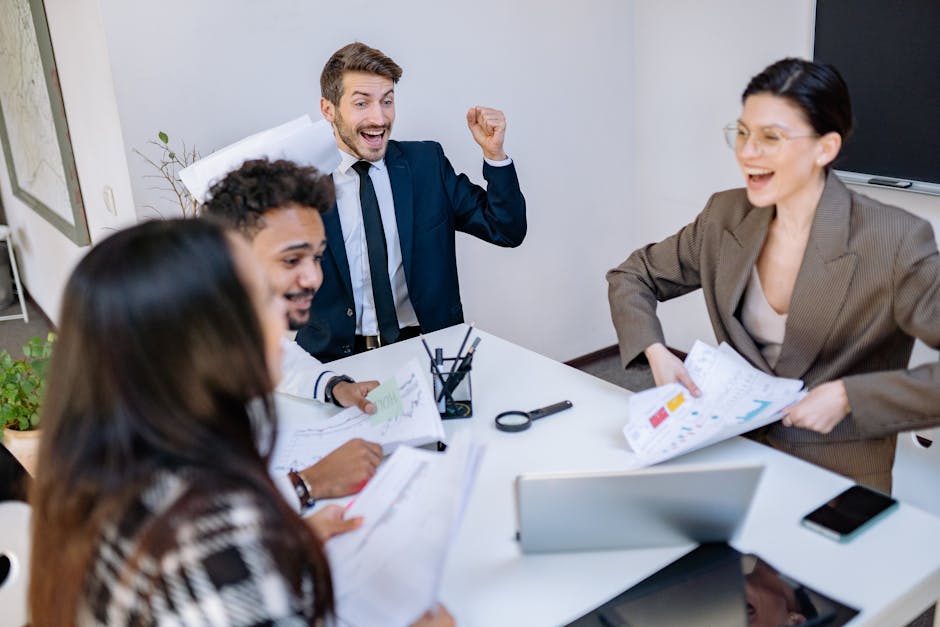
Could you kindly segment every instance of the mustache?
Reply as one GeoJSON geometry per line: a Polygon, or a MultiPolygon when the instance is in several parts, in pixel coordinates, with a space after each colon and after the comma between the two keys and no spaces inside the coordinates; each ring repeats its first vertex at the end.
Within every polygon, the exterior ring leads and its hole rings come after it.
{"type": "Polygon", "coordinates": [[[316,294],[316,290],[312,288],[305,289],[299,290],[293,292],[285,293],[284,298],[290,301],[302,300],[308,297],[312,298],[316,294]]]}

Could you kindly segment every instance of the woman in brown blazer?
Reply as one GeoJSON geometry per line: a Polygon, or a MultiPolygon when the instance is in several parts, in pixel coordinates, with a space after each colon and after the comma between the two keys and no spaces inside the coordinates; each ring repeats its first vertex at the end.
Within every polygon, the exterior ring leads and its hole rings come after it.
{"type": "Polygon", "coordinates": [[[835,68],[797,59],[783,59],[754,77],[743,93],[743,109],[739,120],[725,129],[747,187],[714,194],[695,221],[664,241],[643,247],[607,274],[611,312],[625,366],[644,352],[658,386],[677,381],[699,394],[681,361],[665,349],[662,328],[656,317],[656,303],[702,288],[715,336],[731,345],[758,368],[778,376],[803,379],[810,391],[804,399],[790,408],[788,415],[757,436],[760,441],[889,493],[897,432],[940,423],[940,363],[907,369],[915,337],[936,349],[940,344],[940,260],[931,226],[921,218],[848,190],[829,169],[851,129],[852,117],[847,87],[835,68]]]}

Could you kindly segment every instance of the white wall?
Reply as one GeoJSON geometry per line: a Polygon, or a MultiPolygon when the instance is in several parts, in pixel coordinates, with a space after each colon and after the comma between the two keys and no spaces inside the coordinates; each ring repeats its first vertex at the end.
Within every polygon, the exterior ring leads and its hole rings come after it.
{"type": "MultiPolygon", "coordinates": [[[[161,130],[207,151],[305,112],[318,117],[318,76],[324,60],[338,47],[356,38],[385,50],[405,68],[398,90],[397,139],[433,138],[442,142],[455,167],[480,181],[480,155],[462,121],[466,106],[484,104],[504,108],[509,120],[507,151],[515,158],[529,206],[530,235],[520,249],[504,250],[461,236],[458,253],[467,320],[557,359],[568,359],[614,343],[603,274],[638,245],[663,238],[694,218],[712,191],[741,185],[732,154],[724,147],[719,128],[739,114],[739,95],[749,77],[773,60],[789,54],[807,55],[811,48],[812,0],[743,0],[630,2],[595,0],[584,3],[484,0],[472,8],[429,0],[407,0],[394,5],[362,0],[344,10],[296,0],[169,0],[158,4],[112,0],[45,0],[93,242],[148,211],[143,205],[154,205],[166,216],[175,208],[143,177],[152,173],[133,152],[161,130]],[[113,187],[118,209],[116,217],[104,209],[103,187],[113,187]]],[[[56,317],[64,281],[83,252],[12,196],[0,153],[0,191],[9,221],[21,243],[21,265],[28,289],[48,315],[56,317]]],[[[681,349],[712,335],[699,294],[661,306],[668,341],[681,349]]],[[[940,232],[940,199],[886,190],[862,190],[931,219],[940,232]]]]}
{"type": "MultiPolygon", "coordinates": [[[[635,60],[636,189],[634,210],[641,241],[658,241],[694,219],[713,192],[743,185],[733,154],[725,145],[720,129],[740,114],[740,96],[750,77],[774,61],[789,55],[811,57],[814,0],[715,0],[706,3],[693,0],[661,0],[636,3],[634,20],[635,60]]],[[[687,351],[696,338],[715,340],[700,291],[659,306],[668,344],[687,351]]],[[[940,197],[864,187],[857,190],[881,200],[905,208],[932,221],[936,233],[940,231],[940,197]]],[[[919,345],[914,360],[928,359],[932,353],[919,345]]]]}
{"type": "Polygon", "coordinates": [[[397,90],[395,138],[440,140],[455,167],[482,183],[480,151],[465,126],[466,108],[480,103],[504,109],[508,119],[506,150],[516,161],[529,211],[530,234],[521,248],[508,251],[459,235],[458,258],[466,317],[490,331],[555,358],[568,359],[613,343],[603,274],[636,245],[627,199],[632,193],[632,2],[596,0],[590,2],[481,0],[471,6],[430,0],[409,0],[392,4],[364,1],[335,5],[289,0],[173,0],[149,3],[101,0],[124,138],[138,207],[154,203],[165,215],[174,211],[141,177],[150,173],[131,148],[140,148],[159,131],[197,145],[203,153],[306,112],[319,119],[319,72],[332,51],[356,38],[385,51],[405,69],[397,90]]]}
{"type": "MultiPolygon", "coordinates": [[[[108,57],[97,0],[44,0],[71,138],[92,241],[97,242],[115,229],[136,221],[113,91],[108,57]],[[112,186],[118,211],[114,215],[105,208],[103,192],[105,186],[112,186]]],[[[12,194],[6,164],[0,151],[0,195],[18,247],[20,269],[28,291],[43,311],[57,323],[62,289],[73,266],[87,249],[78,247],[12,194]]]]}

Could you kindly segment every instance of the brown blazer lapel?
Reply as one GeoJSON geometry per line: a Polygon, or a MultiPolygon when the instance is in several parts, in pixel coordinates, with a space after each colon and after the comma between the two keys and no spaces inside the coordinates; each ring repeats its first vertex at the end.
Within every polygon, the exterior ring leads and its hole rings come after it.
{"type": "Polygon", "coordinates": [[[842,307],[856,267],[857,255],[848,248],[849,229],[851,213],[851,196],[848,190],[831,172],[815,214],[803,261],[798,274],[791,299],[784,340],[776,369],[778,376],[800,378],[807,372],[824,344],[842,307]]]}
{"type": "Polygon", "coordinates": [[[744,219],[735,227],[722,233],[717,269],[715,292],[716,304],[722,325],[732,345],[756,367],[769,372],[770,369],[753,339],[745,329],[736,315],[741,298],[758,255],[763,246],[774,211],[773,207],[756,207],[749,210],[744,219]]]}

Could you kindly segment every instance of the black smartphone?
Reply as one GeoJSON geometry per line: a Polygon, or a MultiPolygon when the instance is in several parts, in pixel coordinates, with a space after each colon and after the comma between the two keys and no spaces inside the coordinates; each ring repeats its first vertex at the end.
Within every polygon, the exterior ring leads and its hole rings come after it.
{"type": "Polygon", "coordinates": [[[801,522],[805,526],[826,536],[841,542],[847,542],[895,509],[898,504],[896,500],[882,493],[860,485],[856,485],[841,493],[825,504],[803,517],[801,522]]]}

